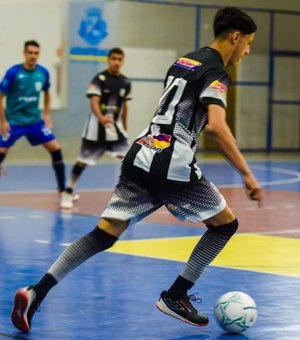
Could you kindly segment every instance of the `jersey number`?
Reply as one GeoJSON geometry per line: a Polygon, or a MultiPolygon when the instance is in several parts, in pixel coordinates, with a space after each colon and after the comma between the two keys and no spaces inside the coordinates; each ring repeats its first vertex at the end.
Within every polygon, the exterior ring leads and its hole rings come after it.
{"type": "Polygon", "coordinates": [[[162,124],[171,124],[176,107],[180,100],[184,91],[187,81],[182,78],[176,78],[173,76],[169,76],[167,80],[166,86],[163,94],[160,99],[158,109],[155,116],[152,121],[153,123],[162,124]]]}

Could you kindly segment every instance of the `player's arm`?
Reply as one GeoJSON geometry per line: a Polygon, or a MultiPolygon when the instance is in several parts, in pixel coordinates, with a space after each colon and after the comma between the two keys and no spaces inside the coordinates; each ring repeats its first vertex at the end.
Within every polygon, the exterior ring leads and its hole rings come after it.
{"type": "Polygon", "coordinates": [[[101,103],[101,97],[96,95],[91,95],[90,98],[90,106],[93,113],[97,118],[102,125],[104,126],[107,124],[112,123],[112,118],[110,117],[105,116],[101,111],[100,107],[101,103]]]}
{"type": "Polygon", "coordinates": [[[46,126],[51,129],[53,126],[52,121],[50,108],[51,104],[51,98],[50,91],[44,91],[44,108],[43,112],[42,117],[45,122],[46,126]]]}
{"type": "Polygon", "coordinates": [[[130,95],[131,93],[131,83],[127,80],[128,82],[127,89],[123,104],[122,109],[122,113],[121,118],[123,126],[125,130],[126,132],[128,128],[128,106],[127,102],[132,99],[130,95]]]}
{"type": "Polygon", "coordinates": [[[0,92],[0,125],[1,131],[0,129],[1,135],[5,138],[7,138],[8,133],[10,130],[10,125],[6,117],[4,108],[3,101],[5,96],[4,94],[0,92]]]}
{"type": "Polygon", "coordinates": [[[128,123],[127,125],[128,119],[128,108],[127,101],[124,101],[122,109],[122,115],[121,117],[123,126],[125,130],[126,131],[127,131],[128,123]]]}
{"type": "Polygon", "coordinates": [[[238,147],[235,139],[229,127],[226,122],[226,113],[225,109],[218,105],[214,104],[210,104],[208,107],[208,122],[203,132],[213,141],[216,146],[220,151],[233,165],[239,172],[242,175],[246,190],[247,195],[250,199],[258,201],[262,201],[263,197],[262,190],[260,186],[251,171],[245,159],[241,153],[238,147]]]}

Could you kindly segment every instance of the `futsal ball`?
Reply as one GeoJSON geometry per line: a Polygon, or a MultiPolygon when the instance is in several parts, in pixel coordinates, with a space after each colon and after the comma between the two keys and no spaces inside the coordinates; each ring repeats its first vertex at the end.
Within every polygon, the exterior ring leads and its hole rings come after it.
{"type": "Polygon", "coordinates": [[[253,326],[257,318],[257,309],[256,304],[252,297],[245,293],[236,291],[226,293],[219,298],[216,303],[214,310],[215,317],[217,322],[222,329],[230,333],[241,333],[253,326]]]}

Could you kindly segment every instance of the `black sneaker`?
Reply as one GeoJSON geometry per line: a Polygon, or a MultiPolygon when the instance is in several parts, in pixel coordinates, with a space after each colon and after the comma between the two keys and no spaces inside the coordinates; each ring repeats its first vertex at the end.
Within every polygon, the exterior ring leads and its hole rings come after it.
{"type": "Polygon", "coordinates": [[[167,296],[167,291],[163,291],[159,299],[156,304],[157,308],[162,312],[168,315],[176,318],[184,322],[197,326],[203,326],[207,325],[209,321],[207,316],[197,311],[191,303],[190,300],[194,301],[198,300],[193,295],[189,296],[187,294],[178,300],[173,300],[167,296]]]}
{"type": "Polygon", "coordinates": [[[14,300],[14,306],[11,315],[11,320],[14,326],[19,330],[26,333],[30,332],[31,320],[37,310],[38,310],[39,304],[36,299],[36,292],[30,287],[24,287],[26,288],[21,288],[16,292],[14,300]]]}

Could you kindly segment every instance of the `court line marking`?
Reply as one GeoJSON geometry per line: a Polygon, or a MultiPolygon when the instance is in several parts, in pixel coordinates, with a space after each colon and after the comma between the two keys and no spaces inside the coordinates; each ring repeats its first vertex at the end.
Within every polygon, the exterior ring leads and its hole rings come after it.
{"type": "MultiPolygon", "coordinates": [[[[264,187],[267,186],[275,185],[290,184],[300,182],[300,172],[297,171],[280,168],[275,167],[271,168],[271,169],[265,166],[255,165],[253,165],[249,166],[253,169],[260,170],[267,170],[271,172],[279,173],[288,175],[295,176],[294,178],[278,180],[270,181],[260,181],[260,185],[264,187]]],[[[237,183],[233,184],[217,185],[217,187],[222,188],[243,187],[242,183],[239,184],[237,183]]]]}
{"type": "MultiPolygon", "coordinates": [[[[252,165],[251,168],[258,170],[266,170],[277,173],[295,176],[294,178],[285,179],[279,180],[260,182],[261,186],[265,187],[266,186],[276,185],[291,184],[295,183],[300,182],[300,172],[298,171],[291,170],[280,168],[275,167],[269,168],[265,166],[257,165],[252,165]]],[[[4,191],[0,193],[0,195],[14,194],[19,195],[30,193],[33,194],[39,194],[37,193],[44,194],[57,192],[54,190],[38,190],[30,191],[22,190],[20,191],[4,191]]],[[[76,192],[101,192],[110,191],[114,188],[93,188],[89,189],[77,189],[76,192]]],[[[216,186],[219,188],[238,188],[243,187],[243,183],[233,183],[231,184],[220,184],[216,186]]]]}
{"type": "Polygon", "coordinates": [[[41,244],[50,244],[50,241],[46,240],[33,240],[33,242],[41,244]]]}
{"type": "Polygon", "coordinates": [[[7,333],[0,333],[0,337],[13,339],[18,340],[29,340],[32,338],[26,337],[20,337],[16,335],[7,333]]]}
{"type": "MultiPolygon", "coordinates": [[[[0,196],[2,195],[17,194],[15,195],[29,194],[27,193],[34,194],[42,194],[57,193],[57,191],[55,190],[50,189],[48,190],[31,190],[25,191],[27,190],[13,191],[4,191],[0,192],[0,196]]],[[[111,192],[113,188],[101,188],[95,189],[97,188],[92,188],[90,189],[79,189],[75,191],[78,192],[85,193],[94,192],[111,192]]]]}
{"type": "Polygon", "coordinates": [[[29,215],[28,218],[31,219],[42,219],[46,217],[46,215],[29,215]]]}

